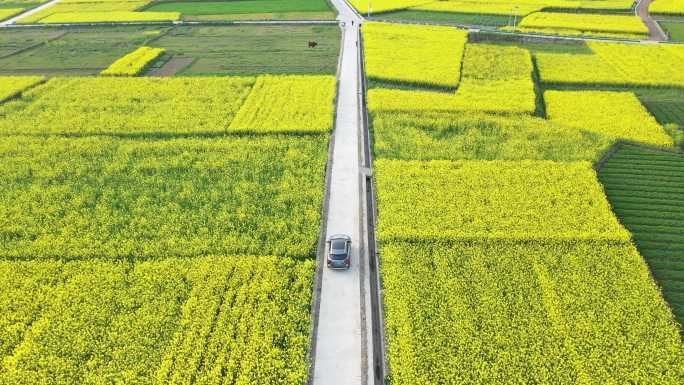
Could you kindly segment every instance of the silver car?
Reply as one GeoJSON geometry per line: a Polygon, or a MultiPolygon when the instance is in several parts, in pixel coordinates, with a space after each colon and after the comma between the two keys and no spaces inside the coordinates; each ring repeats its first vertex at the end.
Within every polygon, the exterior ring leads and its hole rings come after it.
{"type": "Polygon", "coordinates": [[[349,269],[351,262],[351,237],[343,234],[337,234],[329,237],[327,241],[327,267],[335,269],[349,269]]]}

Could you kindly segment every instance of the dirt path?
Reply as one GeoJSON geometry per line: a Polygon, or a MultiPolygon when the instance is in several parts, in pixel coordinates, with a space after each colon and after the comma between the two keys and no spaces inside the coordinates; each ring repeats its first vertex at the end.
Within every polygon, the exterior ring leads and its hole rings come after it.
{"type": "Polygon", "coordinates": [[[173,57],[161,67],[152,71],[147,75],[152,76],[168,77],[174,75],[188,66],[196,59],[189,57],[173,57]]]}
{"type": "Polygon", "coordinates": [[[648,9],[653,0],[641,0],[637,3],[636,10],[636,15],[640,17],[647,26],[649,30],[650,37],[649,40],[654,41],[665,41],[669,39],[662,29],[655,20],[651,16],[648,11],[648,9]]]}

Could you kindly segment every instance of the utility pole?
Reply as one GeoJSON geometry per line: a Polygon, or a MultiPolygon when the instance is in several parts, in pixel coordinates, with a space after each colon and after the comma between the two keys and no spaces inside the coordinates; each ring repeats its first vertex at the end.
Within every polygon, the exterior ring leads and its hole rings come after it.
{"type": "Polygon", "coordinates": [[[513,14],[514,12],[513,30],[515,33],[517,26],[517,17],[518,5],[515,5],[513,14]]]}
{"type": "Polygon", "coordinates": [[[368,8],[367,17],[370,18],[371,14],[372,5],[371,0],[368,0],[368,8]]]}

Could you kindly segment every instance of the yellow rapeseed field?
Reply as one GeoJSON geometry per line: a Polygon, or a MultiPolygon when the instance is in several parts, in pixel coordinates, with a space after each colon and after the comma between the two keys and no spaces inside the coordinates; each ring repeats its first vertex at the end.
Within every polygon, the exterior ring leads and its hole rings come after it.
{"type": "Polygon", "coordinates": [[[23,91],[32,86],[43,81],[45,77],[37,76],[0,76],[0,103],[18,95],[23,91]]]}
{"type": "Polygon", "coordinates": [[[336,79],[331,76],[262,76],[258,77],[252,90],[229,127],[229,132],[276,133],[322,133],[331,131],[332,127],[336,86],[336,79]]]}
{"type": "Polygon", "coordinates": [[[149,64],[160,56],[165,52],[165,49],[148,47],[141,47],[117,60],[106,69],[101,72],[101,75],[122,76],[134,76],[140,74],[149,64]]]}
{"type": "Polygon", "coordinates": [[[112,11],[110,12],[81,12],[55,13],[39,21],[40,24],[57,23],[94,23],[117,22],[155,21],[175,21],[180,19],[180,13],[176,12],[140,12],[118,11],[112,11]]]}
{"type": "Polygon", "coordinates": [[[406,83],[423,86],[449,87],[453,88],[458,84],[463,51],[467,38],[467,32],[451,27],[427,27],[423,26],[368,22],[363,25],[364,48],[366,69],[368,77],[373,80],[397,83],[406,83]]]}
{"type": "Polygon", "coordinates": [[[615,138],[621,140],[625,140],[663,146],[673,146],[673,139],[644,107],[636,96],[630,92],[584,91],[545,91],[544,96],[548,117],[553,121],[590,132],[615,138]]]}

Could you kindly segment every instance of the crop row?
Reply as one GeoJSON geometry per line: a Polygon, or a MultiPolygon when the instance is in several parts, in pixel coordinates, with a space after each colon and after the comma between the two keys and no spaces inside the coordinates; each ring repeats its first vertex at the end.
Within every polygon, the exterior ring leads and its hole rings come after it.
{"type": "Polygon", "coordinates": [[[273,136],[205,139],[185,138],[147,141],[100,136],[79,138],[10,136],[0,141],[0,179],[4,181],[0,194],[0,257],[17,259],[53,258],[76,259],[92,258],[129,259],[220,254],[267,254],[304,258],[314,256],[318,239],[327,143],[325,136],[285,137],[273,136]]]}
{"type": "Polygon", "coordinates": [[[406,83],[424,86],[448,87],[452,88],[457,86],[460,75],[461,60],[467,37],[467,32],[452,27],[420,26],[369,22],[363,24],[364,48],[367,74],[370,79],[388,82],[406,83]]]}
{"type": "Polygon", "coordinates": [[[0,261],[0,308],[0,382],[15,385],[97,383],[154,384],[158,383],[179,384],[193,379],[197,384],[220,383],[294,384],[304,382],[307,375],[306,355],[310,320],[310,302],[314,268],[313,261],[298,262],[282,257],[231,256],[188,259],[171,258],[142,262],[73,261],[0,261]]]}
{"type": "MultiPolygon", "coordinates": [[[[210,134],[236,132],[268,133],[279,132],[323,132],[331,130],[335,82],[333,77],[298,77],[279,76],[275,77],[167,78],[53,78],[45,84],[23,93],[21,98],[0,105],[0,134],[116,134],[120,135],[199,134],[210,134]],[[231,127],[231,122],[236,115],[240,118],[231,127]]],[[[9,85],[15,79],[8,76],[9,85]]]]}
{"type": "Polygon", "coordinates": [[[164,53],[166,49],[147,47],[143,46],[128,54],[114,62],[106,69],[101,72],[102,75],[125,76],[134,76],[139,74],[156,59],[164,53]]]}

